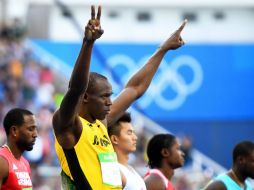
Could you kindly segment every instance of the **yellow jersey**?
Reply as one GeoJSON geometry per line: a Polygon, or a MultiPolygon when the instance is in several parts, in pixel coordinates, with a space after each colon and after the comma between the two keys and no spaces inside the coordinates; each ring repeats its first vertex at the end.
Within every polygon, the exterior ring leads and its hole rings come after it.
{"type": "Polygon", "coordinates": [[[63,149],[55,137],[55,147],[58,158],[62,169],[65,174],[73,180],[75,185],[77,189],[88,190],[90,189],[95,190],[119,190],[123,188],[116,186],[111,186],[103,184],[101,167],[99,159],[98,154],[102,153],[115,152],[109,138],[106,127],[98,120],[94,123],[90,123],[86,120],[80,117],[81,122],[83,127],[81,135],[79,140],[75,146],[71,149],[63,149]]]}

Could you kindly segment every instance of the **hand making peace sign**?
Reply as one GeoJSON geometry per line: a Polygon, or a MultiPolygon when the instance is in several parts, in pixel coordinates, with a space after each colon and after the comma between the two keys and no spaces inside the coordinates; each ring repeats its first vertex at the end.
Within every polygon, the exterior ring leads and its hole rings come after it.
{"type": "Polygon", "coordinates": [[[97,15],[95,19],[95,6],[91,6],[91,18],[88,23],[85,29],[85,39],[88,41],[94,41],[99,38],[100,38],[104,31],[101,28],[100,22],[101,12],[101,6],[98,7],[97,15]]]}

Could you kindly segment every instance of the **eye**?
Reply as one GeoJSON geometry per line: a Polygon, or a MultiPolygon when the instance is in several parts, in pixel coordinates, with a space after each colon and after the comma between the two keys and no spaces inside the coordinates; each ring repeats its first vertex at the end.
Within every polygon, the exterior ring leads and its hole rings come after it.
{"type": "Polygon", "coordinates": [[[129,131],[128,129],[127,134],[130,135],[134,134],[134,131],[130,130],[129,131]]]}
{"type": "Polygon", "coordinates": [[[30,127],[27,129],[31,132],[33,132],[35,129],[35,127],[30,127]]]}

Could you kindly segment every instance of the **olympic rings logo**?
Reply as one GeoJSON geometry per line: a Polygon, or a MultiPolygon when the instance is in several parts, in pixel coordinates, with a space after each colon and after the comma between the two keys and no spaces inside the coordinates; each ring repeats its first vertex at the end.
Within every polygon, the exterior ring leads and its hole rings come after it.
{"type": "MultiPolygon", "coordinates": [[[[174,59],[169,65],[164,58],[147,92],[142,97],[138,102],[138,105],[142,108],[146,108],[153,103],[154,103],[161,108],[167,110],[173,110],[178,108],[182,106],[186,99],[188,95],[192,94],[197,91],[200,87],[202,83],[203,79],[203,72],[201,67],[198,61],[194,57],[186,55],[182,55],[174,59]],[[186,77],[180,71],[184,68],[190,70],[192,74],[192,79],[187,81],[186,77]],[[173,91],[174,96],[170,97],[167,96],[169,91],[170,89],[171,95],[173,91]]],[[[133,59],[126,55],[121,54],[117,54],[108,58],[107,63],[113,70],[119,71],[120,67],[122,71],[120,78],[119,76],[120,83],[113,80],[114,77],[109,73],[106,74],[111,82],[112,80],[113,89],[119,92],[122,88],[121,84],[125,84],[128,79],[147,61],[150,56],[144,56],[137,64],[133,59]]]]}

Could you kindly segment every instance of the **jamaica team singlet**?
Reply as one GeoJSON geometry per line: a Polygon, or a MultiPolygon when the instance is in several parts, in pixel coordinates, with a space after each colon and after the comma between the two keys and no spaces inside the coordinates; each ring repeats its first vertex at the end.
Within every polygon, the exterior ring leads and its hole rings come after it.
{"type": "MultiPolygon", "coordinates": [[[[83,127],[81,135],[79,140],[75,146],[71,149],[63,149],[55,137],[55,147],[58,158],[62,169],[65,175],[69,177],[74,183],[76,189],[97,190],[118,190],[122,189],[121,184],[115,185],[105,183],[103,177],[103,170],[107,171],[109,170],[116,169],[116,167],[108,167],[102,168],[100,160],[101,155],[107,154],[111,153],[114,154],[114,150],[109,138],[106,127],[98,120],[94,123],[90,123],[84,119],[80,117],[83,127]]],[[[119,169],[119,176],[117,176],[121,181],[120,173],[119,169]]],[[[110,155],[105,157],[112,157],[110,155]]]]}

